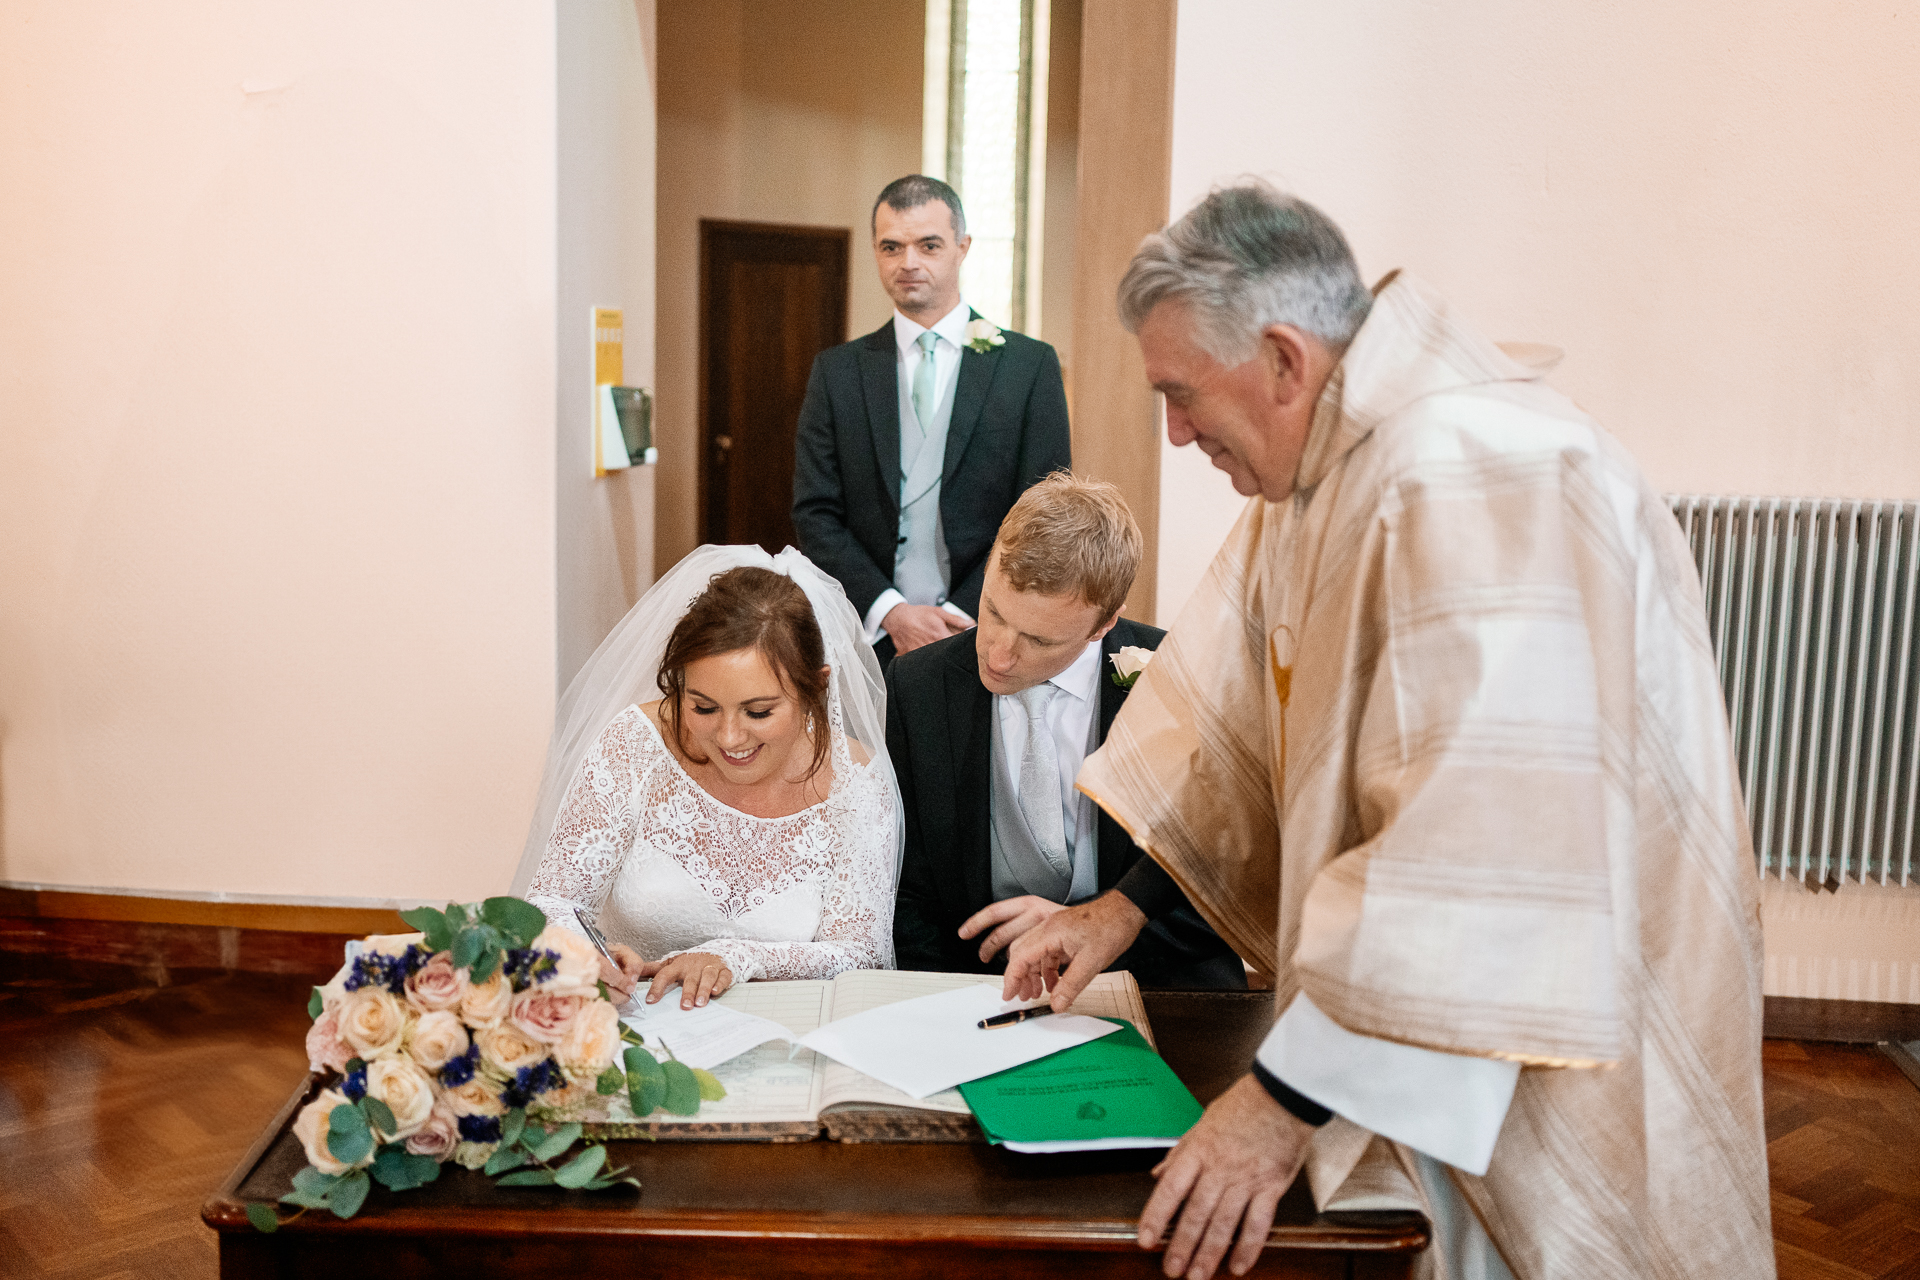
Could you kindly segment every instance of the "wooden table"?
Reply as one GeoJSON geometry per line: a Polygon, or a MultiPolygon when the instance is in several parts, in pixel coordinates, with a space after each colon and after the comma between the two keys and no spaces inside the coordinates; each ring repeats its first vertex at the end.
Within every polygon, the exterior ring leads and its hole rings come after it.
{"type": "MultiPolygon", "coordinates": [[[[277,1200],[306,1159],[287,1126],[315,1083],[307,1081],[203,1208],[203,1219],[219,1233],[222,1277],[338,1277],[369,1274],[510,1276],[603,1275],[772,1279],[785,1276],[994,1277],[1158,1276],[1160,1258],[1135,1245],[1136,1220],[1155,1184],[1148,1171],[1161,1153],[1150,1151],[1031,1156],[978,1144],[886,1144],[610,1143],[610,1157],[632,1168],[644,1187],[591,1193],[499,1188],[483,1176],[448,1166],[435,1184],[398,1195],[376,1187],[357,1217],[344,1222],[315,1211],[271,1235],[256,1233],[244,1215],[247,1200],[277,1200]]],[[[1255,1276],[1378,1278],[1404,1276],[1429,1237],[1426,1221],[1417,1214],[1316,1214],[1302,1179],[1287,1193],[1255,1276]]],[[[1147,992],[1144,1001],[1165,1060],[1204,1103],[1217,1096],[1243,1072],[1272,1019],[1270,993],[1147,992]]]]}

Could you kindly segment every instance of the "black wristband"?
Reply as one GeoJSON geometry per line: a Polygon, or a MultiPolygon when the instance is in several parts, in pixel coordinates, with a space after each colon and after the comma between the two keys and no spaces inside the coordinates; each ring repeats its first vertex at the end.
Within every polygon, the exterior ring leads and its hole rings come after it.
{"type": "Polygon", "coordinates": [[[1291,1088],[1256,1060],[1252,1068],[1254,1077],[1278,1104],[1304,1123],[1317,1128],[1326,1124],[1334,1115],[1333,1111],[1291,1088]]]}

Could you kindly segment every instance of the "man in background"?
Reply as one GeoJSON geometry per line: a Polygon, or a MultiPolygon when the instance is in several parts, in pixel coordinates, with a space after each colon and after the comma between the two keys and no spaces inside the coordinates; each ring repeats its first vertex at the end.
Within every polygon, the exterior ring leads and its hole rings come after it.
{"type": "Polygon", "coordinates": [[[1067,408],[1059,360],[1050,345],[1001,328],[971,310],[960,297],[959,273],[971,243],[959,197],[945,182],[914,174],[891,183],[877,199],[872,216],[873,252],[882,285],[896,306],[893,318],[875,332],[817,356],[798,420],[793,518],[802,551],[843,586],[882,662],[969,628],[978,607],[989,549],[1003,517],[1028,485],[1071,463],[1067,408]]]}
{"type": "Polygon", "coordinates": [[[1128,695],[1131,679],[1164,633],[1118,616],[1141,560],[1142,535],[1115,486],[1058,472],[1025,491],[1002,524],[987,563],[977,629],[919,648],[888,668],[888,749],[900,784],[906,823],[904,863],[894,918],[897,965],[902,969],[991,973],[1010,942],[1069,904],[1102,897],[1128,918],[1138,938],[1110,964],[1150,987],[1245,987],[1245,967],[1187,902],[1164,870],[1073,785],[1084,757],[1100,743],[1128,695]]]}
{"type": "MultiPolygon", "coordinates": [[[[1253,967],[1273,976],[1280,1017],[1242,1079],[1218,1098],[1166,1160],[1141,1221],[1140,1244],[1166,1244],[1165,1273],[1201,1279],[1225,1259],[1241,1274],[1259,1258],[1279,1198],[1304,1163],[1317,1204],[1400,1202],[1425,1211],[1436,1233],[1417,1274],[1456,1280],[1774,1275],[1760,1083],[1761,984],[1757,878],[1696,568],[1669,507],[1614,438],[1417,279],[1395,272],[1369,296],[1341,231],[1314,207],[1253,182],[1219,191],[1138,249],[1118,295],[1177,446],[1195,442],[1251,501],[1079,783],[1126,824],[1253,967]]],[[[1133,938],[1124,917],[1099,900],[1055,914],[1014,943],[1005,989],[1031,997],[1065,964],[1052,996],[1059,1008],[1133,938]]]]}

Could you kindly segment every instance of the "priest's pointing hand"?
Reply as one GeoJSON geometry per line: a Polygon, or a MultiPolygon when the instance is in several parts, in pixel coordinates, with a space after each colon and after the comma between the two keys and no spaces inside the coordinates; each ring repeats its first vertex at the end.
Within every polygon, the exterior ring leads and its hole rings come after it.
{"type": "Polygon", "coordinates": [[[1085,987],[1132,944],[1149,920],[1129,897],[1115,889],[1082,904],[1055,912],[1016,939],[1009,949],[1003,988],[1003,1000],[1037,1000],[1051,990],[1053,1011],[1065,1012],[1085,987]]]}
{"type": "Polygon", "coordinates": [[[1148,1250],[1166,1241],[1163,1273],[1208,1280],[1232,1246],[1230,1271],[1243,1276],[1260,1258],[1279,1202],[1303,1163],[1314,1128],[1282,1108],[1250,1074],[1218,1098],[1153,1173],[1160,1182],[1142,1213],[1137,1239],[1148,1250]],[[1168,1227],[1177,1210],[1180,1219],[1168,1239],[1168,1227]]]}

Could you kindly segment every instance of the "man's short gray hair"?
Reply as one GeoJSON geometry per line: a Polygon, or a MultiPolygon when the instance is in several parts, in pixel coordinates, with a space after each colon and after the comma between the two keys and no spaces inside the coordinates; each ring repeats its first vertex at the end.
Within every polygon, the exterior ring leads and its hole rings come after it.
{"type": "Polygon", "coordinates": [[[1178,298],[1191,308],[1198,344],[1220,362],[1233,367],[1252,357],[1263,329],[1273,324],[1290,325],[1313,335],[1336,352],[1344,351],[1368,314],[1372,302],[1344,236],[1326,215],[1302,199],[1281,193],[1263,181],[1250,179],[1214,191],[1173,224],[1143,240],[1117,290],[1121,321],[1133,333],[1161,301],[1178,298]]]}

